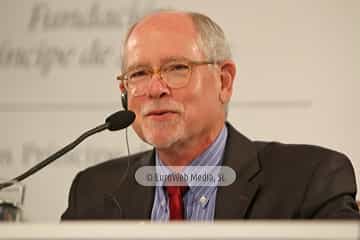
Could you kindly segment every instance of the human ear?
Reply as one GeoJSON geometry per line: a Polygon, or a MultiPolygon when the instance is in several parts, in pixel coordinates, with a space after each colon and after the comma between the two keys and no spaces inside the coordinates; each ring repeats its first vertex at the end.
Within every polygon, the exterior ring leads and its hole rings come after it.
{"type": "Polygon", "coordinates": [[[127,92],[126,91],[126,90],[124,85],[120,80],[119,87],[121,93],[127,92]]]}
{"type": "Polygon", "coordinates": [[[221,103],[225,104],[229,102],[232,95],[233,85],[236,73],[236,67],[235,63],[231,60],[224,60],[220,65],[220,72],[221,87],[219,97],[221,103]]]}

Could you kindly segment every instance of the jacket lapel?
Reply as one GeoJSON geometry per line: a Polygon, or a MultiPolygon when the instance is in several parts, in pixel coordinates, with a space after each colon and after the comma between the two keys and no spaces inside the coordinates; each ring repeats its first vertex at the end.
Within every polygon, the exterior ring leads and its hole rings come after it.
{"type": "Polygon", "coordinates": [[[215,219],[233,219],[246,218],[246,215],[263,180],[257,156],[257,152],[255,144],[235,130],[230,124],[227,124],[228,128],[228,136],[227,143],[224,155],[223,164],[230,167],[235,171],[237,176],[235,182],[228,186],[218,187],[215,212],[215,219]]]}
{"type": "Polygon", "coordinates": [[[154,166],[155,160],[154,151],[146,153],[138,160],[135,163],[131,163],[130,168],[127,175],[125,180],[121,183],[115,192],[106,196],[104,201],[105,211],[104,216],[112,216],[116,219],[150,219],[153,204],[154,196],[154,187],[144,186],[137,183],[135,177],[135,173],[137,169],[143,166],[154,166]]]}

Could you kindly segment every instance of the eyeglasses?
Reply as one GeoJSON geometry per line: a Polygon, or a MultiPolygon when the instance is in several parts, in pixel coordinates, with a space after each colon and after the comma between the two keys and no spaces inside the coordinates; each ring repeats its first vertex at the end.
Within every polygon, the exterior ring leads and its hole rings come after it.
{"type": "Polygon", "coordinates": [[[127,92],[134,96],[140,96],[145,94],[148,87],[148,84],[152,78],[154,74],[159,74],[162,80],[166,83],[168,87],[175,89],[176,88],[181,88],[187,85],[191,77],[193,67],[201,65],[214,64],[216,62],[209,61],[172,61],[167,63],[160,66],[160,68],[155,70],[149,66],[145,66],[136,68],[128,71],[121,75],[116,78],[122,82],[127,92]]]}

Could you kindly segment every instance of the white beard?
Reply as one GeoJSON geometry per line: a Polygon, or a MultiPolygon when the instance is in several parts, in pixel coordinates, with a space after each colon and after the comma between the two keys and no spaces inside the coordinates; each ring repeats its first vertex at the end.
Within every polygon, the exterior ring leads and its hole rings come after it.
{"type": "Polygon", "coordinates": [[[170,147],[176,143],[184,137],[185,131],[185,127],[183,122],[178,119],[173,119],[175,120],[159,122],[151,121],[147,121],[142,128],[142,131],[144,135],[144,140],[153,146],[158,149],[165,149],[170,147]]]}
{"type": "Polygon", "coordinates": [[[170,147],[184,137],[185,129],[185,124],[182,118],[184,111],[184,106],[180,103],[170,100],[155,100],[142,106],[141,111],[141,115],[144,117],[143,122],[140,127],[142,131],[143,135],[143,140],[155,147],[159,149],[169,148],[170,147]],[[147,113],[157,109],[164,109],[173,111],[179,114],[173,118],[169,119],[165,121],[161,121],[151,120],[150,118],[146,118],[147,113]]]}

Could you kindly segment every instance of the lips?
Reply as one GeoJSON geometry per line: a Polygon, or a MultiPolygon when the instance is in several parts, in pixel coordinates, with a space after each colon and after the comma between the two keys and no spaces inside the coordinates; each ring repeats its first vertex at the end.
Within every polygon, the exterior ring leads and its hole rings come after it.
{"type": "Polygon", "coordinates": [[[160,100],[158,101],[152,101],[145,103],[142,105],[140,110],[143,117],[146,118],[153,120],[160,120],[158,121],[166,120],[170,120],[170,119],[180,115],[184,112],[184,108],[181,104],[174,101],[160,102],[160,100]]]}
{"type": "Polygon", "coordinates": [[[179,112],[172,110],[153,110],[145,114],[145,116],[163,116],[167,114],[175,114],[179,112]]]}

